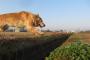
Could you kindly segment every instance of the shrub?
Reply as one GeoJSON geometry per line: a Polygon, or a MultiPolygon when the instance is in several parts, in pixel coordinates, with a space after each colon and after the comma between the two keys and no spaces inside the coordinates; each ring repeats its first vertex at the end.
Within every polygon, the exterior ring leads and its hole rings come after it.
{"type": "Polygon", "coordinates": [[[89,44],[85,44],[80,41],[77,41],[67,46],[64,46],[56,48],[54,51],[53,50],[47,58],[46,56],[46,60],[90,60],[90,45],[89,44]]]}

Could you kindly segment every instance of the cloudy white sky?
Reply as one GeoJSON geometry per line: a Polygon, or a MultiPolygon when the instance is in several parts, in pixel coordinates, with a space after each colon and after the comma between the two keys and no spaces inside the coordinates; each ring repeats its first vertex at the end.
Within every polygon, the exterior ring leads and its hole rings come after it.
{"type": "Polygon", "coordinates": [[[12,12],[23,11],[23,10],[25,11],[29,11],[35,13],[39,13],[40,15],[43,19],[46,24],[46,25],[45,29],[58,30],[56,29],[60,30],[58,29],[74,30],[81,30],[81,29],[83,30],[90,29],[90,0],[0,0],[0,11],[1,15],[3,13],[8,13],[12,12]]]}

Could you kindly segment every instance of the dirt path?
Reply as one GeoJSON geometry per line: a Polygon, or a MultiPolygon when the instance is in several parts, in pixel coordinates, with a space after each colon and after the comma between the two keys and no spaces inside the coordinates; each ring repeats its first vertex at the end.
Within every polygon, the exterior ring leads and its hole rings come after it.
{"type": "Polygon", "coordinates": [[[81,42],[90,44],[90,33],[76,33],[71,36],[69,38],[63,45],[67,45],[70,44],[75,41],[78,40],[83,41],[81,42]]]}

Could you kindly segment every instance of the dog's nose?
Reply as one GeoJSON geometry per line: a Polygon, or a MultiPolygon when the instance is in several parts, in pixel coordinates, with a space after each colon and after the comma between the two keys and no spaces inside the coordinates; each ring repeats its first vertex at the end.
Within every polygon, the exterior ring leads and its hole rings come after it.
{"type": "Polygon", "coordinates": [[[41,28],[47,26],[43,23],[44,24],[40,25],[41,28]]]}
{"type": "Polygon", "coordinates": [[[43,26],[45,27],[47,25],[44,24],[43,26]]]}

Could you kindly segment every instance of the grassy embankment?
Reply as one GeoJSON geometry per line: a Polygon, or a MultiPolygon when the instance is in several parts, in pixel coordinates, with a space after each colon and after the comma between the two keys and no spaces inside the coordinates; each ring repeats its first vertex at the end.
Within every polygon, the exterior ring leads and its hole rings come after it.
{"type": "Polygon", "coordinates": [[[58,33],[54,32],[56,33],[50,32],[46,32],[44,35],[36,37],[32,35],[29,33],[0,33],[0,60],[44,60],[46,56],[48,56],[51,51],[52,51],[59,46],[63,44],[70,35],[71,34],[62,33],[58,33]]]}

